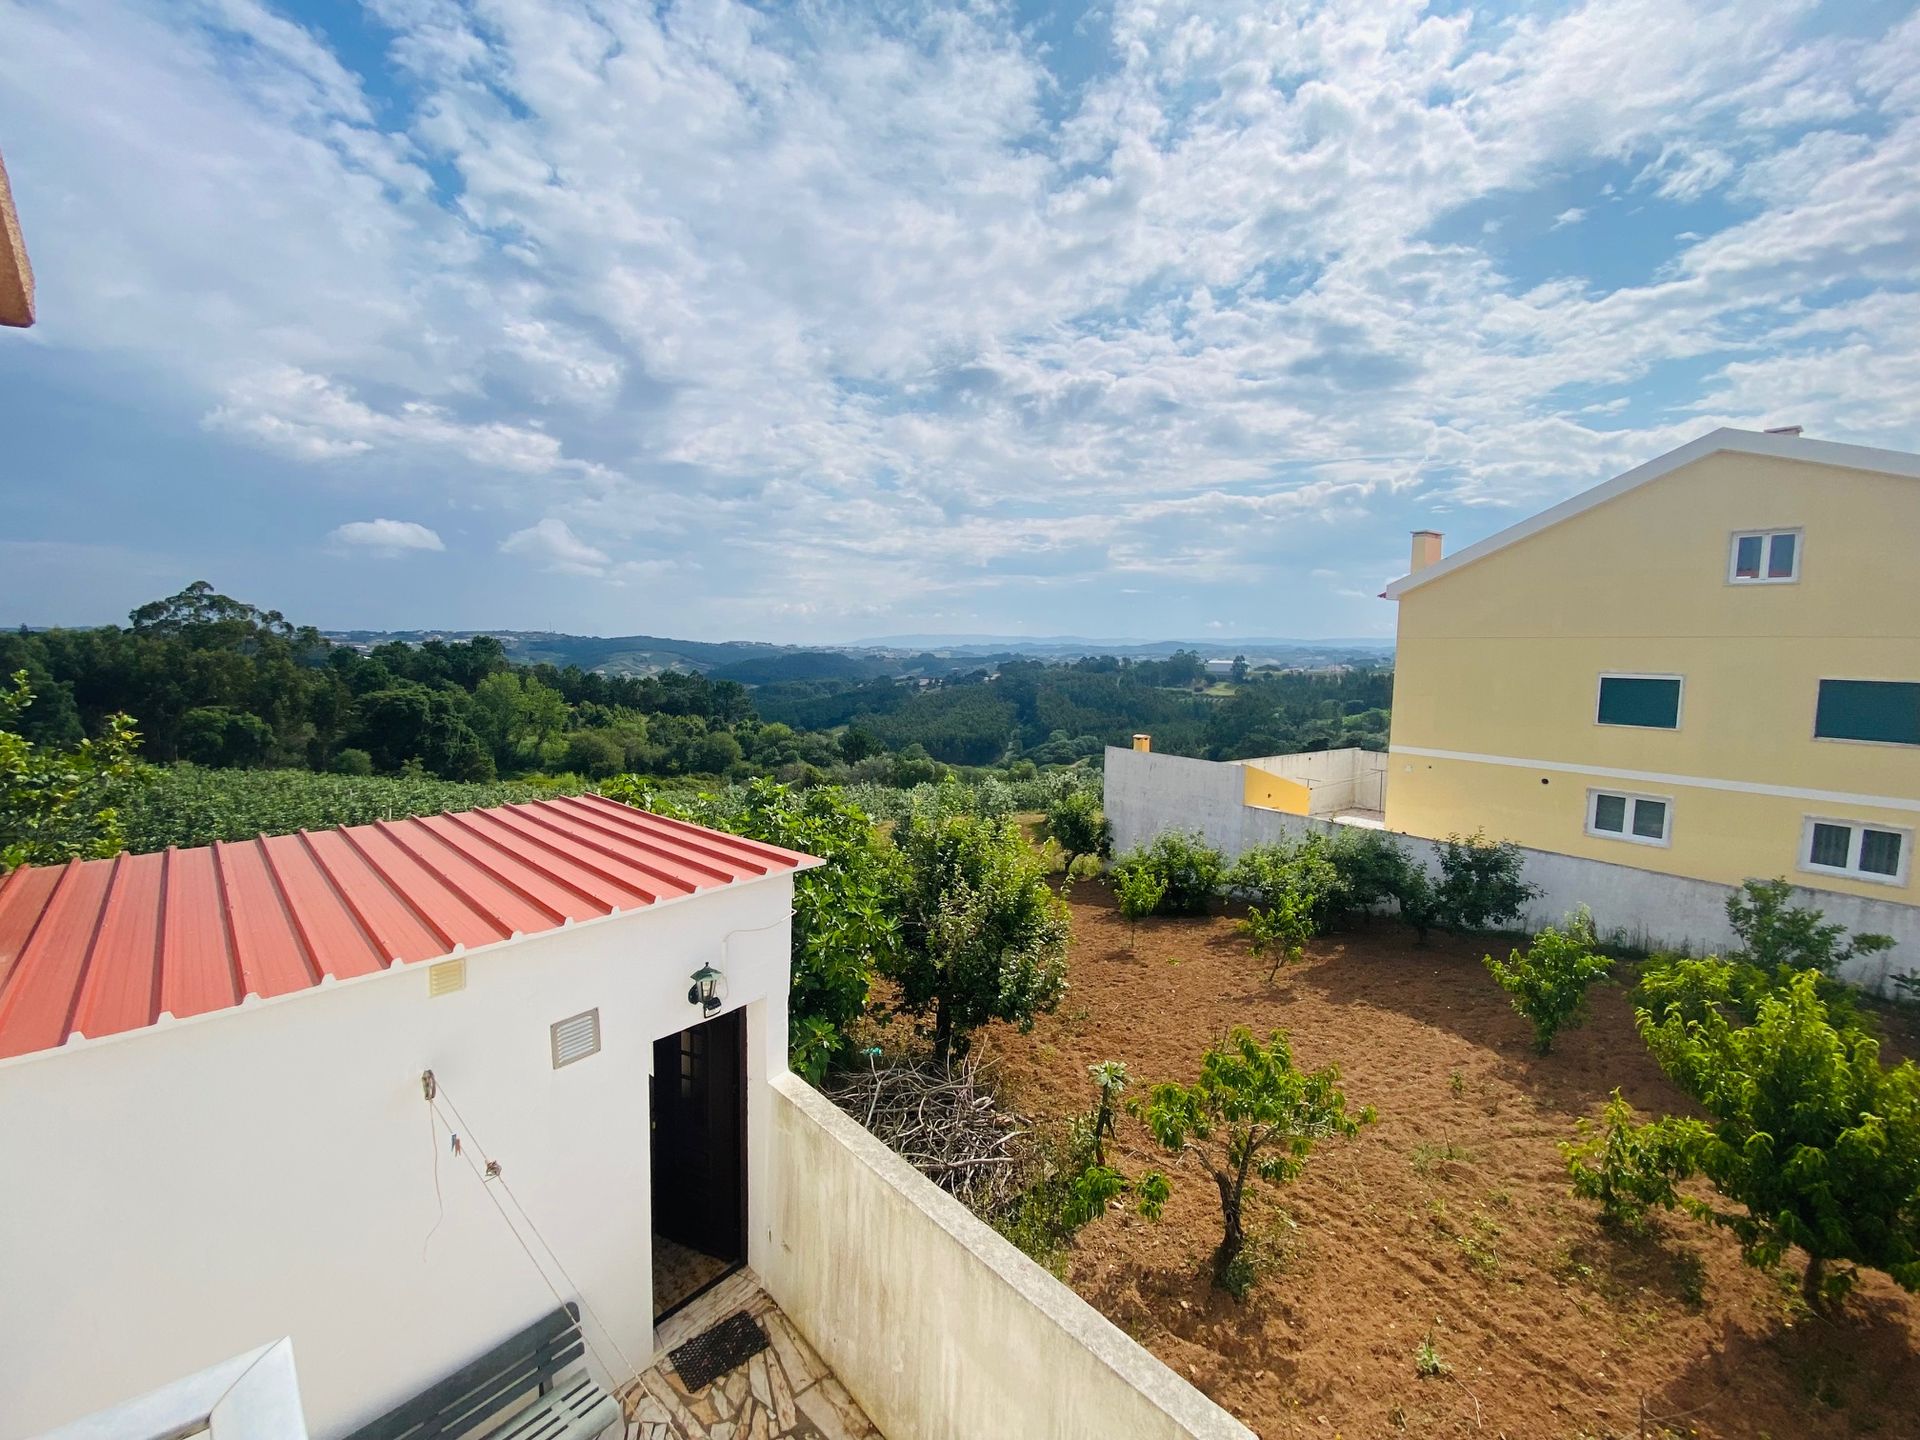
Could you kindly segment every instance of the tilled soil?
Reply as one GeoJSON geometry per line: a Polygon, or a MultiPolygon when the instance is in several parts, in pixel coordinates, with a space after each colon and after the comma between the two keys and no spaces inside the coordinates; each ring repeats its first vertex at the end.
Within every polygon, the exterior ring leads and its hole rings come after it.
{"type": "Polygon", "coordinates": [[[1743,1265],[1732,1237],[1681,1215],[1660,1217],[1647,1239],[1618,1240],[1597,1223],[1593,1207],[1571,1196],[1557,1145],[1618,1086],[1643,1111],[1686,1109],[1634,1032],[1624,986],[1598,988],[1586,1027],[1563,1034],[1545,1058],[1480,963],[1484,945],[1438,936],[1424,948],[1396,924],[1322,938],[1270,984],[1227,918],[1143,921],[1133,942],[1104,889],[1080,885],[1072,903],[1075,935],[1067,1000],[1028,1035],[998,1025],[980,1039],[1016,1106],[1056,1121],[1091,1104],[1088,1064],[1124,1060],[1136,1082],[1193,1079],[1205,1045],[1235,1024],[1287,1031],[1302,1066],[1339,1065],[1350,1106],[1374,1105],[1380,1118],[1356,1140],[1324,1142],[1296,1182],[1266,1193],[1250,1220],[1271,1258],[1267,1277],[1244,1303],[1211,1288],[1209,1258],[1221,1232],[1217,1193],[1195,1166],[1169,1161],[1135,1120],[1122,1119],[1117,1162],[1129,1176],[1166,1166],[1175,1192],[1158,1223],[1118,1209],[1079,1233],[1065,1275],[1079,1293],[1262,1436],[1753,1437],[1920,1437],[1920,1299],[1868,1273],[1836,1322],[1811,1319],[1797,1304],[1798,1270],[1773,1279],[1743,1265]],[[1427,1336],[1450,1373],[1420,1378],[1415,1350],[1427,1336]]]}

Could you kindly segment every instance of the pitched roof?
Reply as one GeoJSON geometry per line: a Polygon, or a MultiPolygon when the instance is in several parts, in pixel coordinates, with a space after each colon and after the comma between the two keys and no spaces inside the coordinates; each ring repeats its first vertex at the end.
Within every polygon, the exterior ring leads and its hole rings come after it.
{"type": "Polygon", "coordinates": [[[819,863],[814,857],[640,811],[600,796],[581,796],[147,854],[17,869],[0,881],[0,1059],[197,1015],[378,972],[395,964],[428,961],[819,863]]]}
{"type": "Polygon", "coordinates": [[[1443,576],[1714,453],[1731,452],[1920,478],[1920,455],[1856,445],[1723,427],[1594,487],[1389,584],[1381,597],[1396,600],[1407,592],[1443,576]]]}

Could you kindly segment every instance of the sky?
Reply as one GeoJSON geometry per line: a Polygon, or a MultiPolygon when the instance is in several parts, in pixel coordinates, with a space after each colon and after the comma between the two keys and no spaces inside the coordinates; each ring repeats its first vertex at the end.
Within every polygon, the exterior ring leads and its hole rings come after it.
{"type": "Polygon", "coordinates": [[[194,579],[322,627],[542,629],[826,643],[909,631],[1161,638],[1390,636],[1395,616],[1377,591],[1405,568],[1408,530],[1431,525],[1456,548],[1720,425],[1803,425],[1811,437],[1920,450],[1920,14],[1892,0],[1625,0],[1477,7],[1446,0],[1119,0],[1096,6],[463,0],[0,0],[0,140],[39,284],[39,325],[0,333],[0,622],[105,623],[194,579]]]}

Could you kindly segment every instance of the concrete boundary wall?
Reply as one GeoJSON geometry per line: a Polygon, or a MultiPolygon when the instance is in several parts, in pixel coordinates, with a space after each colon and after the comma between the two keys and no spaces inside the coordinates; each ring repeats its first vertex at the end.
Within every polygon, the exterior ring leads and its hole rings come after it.
{"type": "MultiPolygon", "coordinates": [[[[1555,922],[1580,903],[1588,906],[1601,934],[1647,949],[1684,950],[1698,954],[1722,951],[1738,943],[1726,919],[1725,904],[1735,887],[1524,847],[1524,877],[1542,890],[1524,917],[1529,929],[1555,922]]],[[[1232,859],[1252,846],[1315,831],[1331,834],[1340,828],[1333,823],[1244,805],[1241,765],[1108,747],[1105,757],[1105,811],[1112,824],[1115,854],[1139,847],[1165,831],[1196,831],[1232,859]]],[[[1882,990],[1887,975],[1920,970],[1920,907],[1834,892],[1797,888],[1796,903],[1816,906],[1852,932],[1891,934],[1896,948],[1857,963],[1843,978],[1869,989],[1882,990]]],[[[1398,834],[1397,841],[1431,873],[1438,873],[1438,843],[1398,834]]]]}
{"type": "Polygon", "coordinates": [[[784,1074],[774,1079],[774,1237],[756,1268],[769,1294],[812,1343],[877,1427],[892,1440],[973,1440],[994,1435],[1066,1440],[1254,1440],[1245,1428],[800,1079],[784,1074]]]}

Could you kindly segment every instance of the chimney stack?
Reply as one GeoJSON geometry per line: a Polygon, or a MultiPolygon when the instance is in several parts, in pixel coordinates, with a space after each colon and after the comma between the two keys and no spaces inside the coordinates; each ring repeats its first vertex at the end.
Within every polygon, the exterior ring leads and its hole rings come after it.
{"type": "Polygon", "coordinates": [[[1132,750],[1140,752],[1151,752],[1151,736],[1147,733],[1135,733],[1132,737],[1132,750]]]}
{"type": "Polygon", "coordinates": [[[1442,555],[1443,536],[1441,532],[1429,530],[1412,531],[1410,573],[1418,572],[1438,562],[1442,555]]]}

